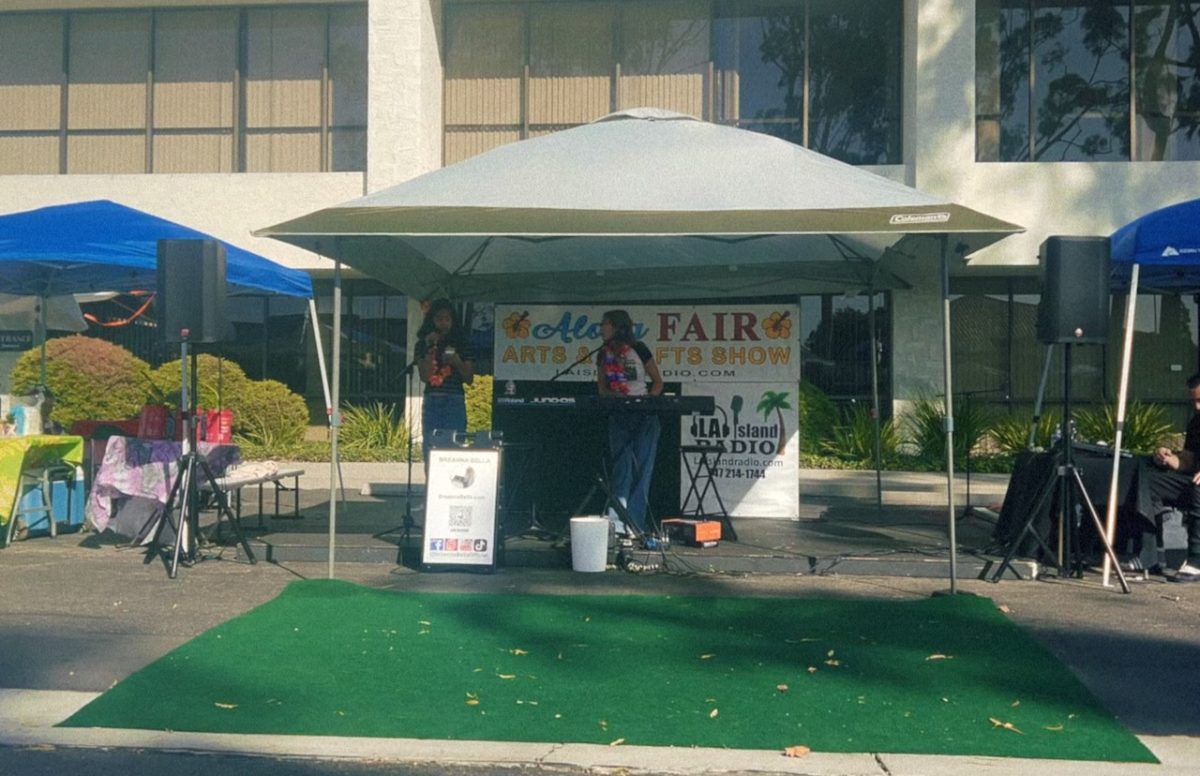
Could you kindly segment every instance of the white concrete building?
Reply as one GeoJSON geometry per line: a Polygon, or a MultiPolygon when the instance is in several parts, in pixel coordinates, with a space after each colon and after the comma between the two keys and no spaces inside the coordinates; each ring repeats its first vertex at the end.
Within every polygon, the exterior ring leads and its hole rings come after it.
{"type": "MultiPolygon", "coordinates": [[[[1191,38],[1192,5],[1157,0],[1098,0],[1090,3],[994,0],[611,0],[387,0],[272,3],[223,0],[0,0],[0,212],[95,198],[113,199],[198,228],[325,279],[330,262],[249,233],[254,229],[389,186],[502,143],[588,121],[615,109],[647,103],[782,136],[1029,229],[981,253],[977,269],[957,274],[956,289],[972,296],[955,310],[959,387],[1020,403],[1031,397],[1041,360],[1028,323],[1039,244],[1053,234],[1103,235],[1147,210],[1200,195],[1200,42],[1191,38]]],[[[895,267],[914,289],[883,295],[885,397],[901,401],[940,391],[940,310],[936,269],[895,267]]],[[[806,374],[835,398],[863,397],[869,370],[851,345],[866,340],[861,321],[862,298],[802,297],[800,341],[806,346],[806,374]]],[[[1141,328],[1153,336],[1176,304],[1189,328],[1140,353],[1150,378],[1138,388],[1147,399],[1169,400],[1196,363],[1196,304],[1188,298],[1149,306],[1141,328]]],[[[367,283],[349,291],[348,309],[377,340],[403,339],[403,299],[367,283]]],[[[358,361],[369,377],[347,379],[347,399],[396,396],[395,364],[368,347],[358,361]]],[[[1083,354],[1096,376],[1080,390],[1097,399],[1114,372],[1115,354],[1083,354]]],[[[273,378],[277,352],[271,332],[262,348],[263,369],[273,378]]],[[[311,397],[320,397],[311,363],[298,379],[311,397]]]]}

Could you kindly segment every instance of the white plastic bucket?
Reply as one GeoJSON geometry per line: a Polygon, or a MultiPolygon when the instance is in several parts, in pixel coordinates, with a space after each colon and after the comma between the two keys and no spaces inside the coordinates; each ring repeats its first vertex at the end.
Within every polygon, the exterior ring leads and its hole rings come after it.
{"type": "Polygon", "coordinates": [[[604,572],[606,567],[608,545],[609,523],[607,518],[602,516],[571,517],[570,527],[572,562],[573,570],[579,572],[604,572]]]}

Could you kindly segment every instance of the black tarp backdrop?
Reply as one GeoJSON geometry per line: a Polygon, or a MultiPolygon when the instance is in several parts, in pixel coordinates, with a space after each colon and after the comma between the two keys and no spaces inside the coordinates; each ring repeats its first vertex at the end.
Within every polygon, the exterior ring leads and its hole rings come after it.
{"type": "MultiPolygon", "coordinates": [[[[1058,489],[1060,480],[1054,475],[1061,461],[1061,453],[1056,450],[1043,452],[1021,452],[1017,457],[993,536],[996,541],[1006,547],[1015,541],[1036,507],[1040,506],[1033,515],[1032,529],[1051,549],[1055,548],[1062,511],[1058,489]],[[1043,500],[1046,489],[1055,490],[1043,500]]],[[[1091,501],[1101,515],[1107,503],[1112,460],[1112,451],[1100,451],[1076,445],[1072,458],[1091,501]]],[[[1114,549],[1122,553],[1128,539],[1140,537],[1144,525],[1131,514],[1122,514],[1114,549]]],[[[1079,545],[1084,553],[1094,552],[1099,546],[1098,537],[1090,517],[1084,511],[1081,515],[1079,545]]],[[[1118,504],[1125,504],[1129,493],[1135,468],[1127,458],[1123,463],[1118,484],[1118,504]]],[[[1040,558],[1041,551],[1035,539],[1027,533],[1016,550],[1016,556],[1040,558]]],[[[1086,506],[1077,498],[1077,504],[1086,511],[1086,506]]]]}

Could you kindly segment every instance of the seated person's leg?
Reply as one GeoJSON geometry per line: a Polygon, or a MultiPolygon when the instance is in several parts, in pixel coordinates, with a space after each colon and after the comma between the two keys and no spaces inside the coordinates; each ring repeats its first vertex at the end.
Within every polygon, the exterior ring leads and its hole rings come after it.
{"type": "Polygon", "coordinates": [[[1184,519],[1187,531],[1187,559],[1175,576],[1176,581],[1200,581],[1200,486],[1192,486],[1189,508],[1185,510],[1184,519]]]}
{"type": "Polygon", "coordinates": [[[1148,458],[1139,460],[1137,475],[1137,513],[1152,524],[1161,513],[1172,508],[1177,508],[1186,513],[1193,509],[1193,501],[1197,504],[1196,509],[1200,510],[1200,490],[1192,481],[1191,475],[1184,474],[1171,470],[1157,467],[1148,458]]]}

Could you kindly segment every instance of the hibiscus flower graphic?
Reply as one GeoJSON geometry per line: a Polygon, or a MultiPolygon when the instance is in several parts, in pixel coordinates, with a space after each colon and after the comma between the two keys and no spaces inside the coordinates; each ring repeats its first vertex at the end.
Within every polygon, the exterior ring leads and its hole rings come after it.
{"type": "Polygon", "coordinates": [[[790,312],[773,312],[763,321],[763,328],[766,335],[769,339],[786,339],[790,337],[791,333],[792,322],[790,318],[790,312]]]}
{"type": "Polygon", "coordinates": [[[504,329],[509,338],[528,338],[530,334],[531,323],[528,310],[521,312],[514,312],[507,317],[503,322],[504,329]]]}

